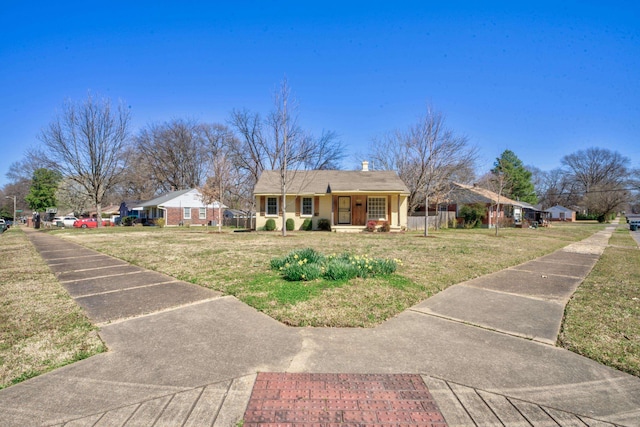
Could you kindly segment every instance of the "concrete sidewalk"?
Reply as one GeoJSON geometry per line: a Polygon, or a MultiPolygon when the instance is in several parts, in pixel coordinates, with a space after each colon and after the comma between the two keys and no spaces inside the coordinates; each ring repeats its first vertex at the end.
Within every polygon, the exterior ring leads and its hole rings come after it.
{"type": "Polygon", "coordinates": [[[29,237],[73,296],[101,326],[100,334],[110,351],[0,391],[0,425],[98,425],[235,425],[244,415],[257,372],[296,372],[372,374],[420,374],[449,425],[640,425],[640,379],[603,366],[588,359],[548,344],[555,341],[566,301],[597,260],[614,228],[610,227],[588,239],[529,263],[454,286],[373,329],[289,328],[236,300],[171,278],[131,266],[44,233],[29,233],[29,237]],[[93,264],[76,263],[79,253],[93,264]]]}

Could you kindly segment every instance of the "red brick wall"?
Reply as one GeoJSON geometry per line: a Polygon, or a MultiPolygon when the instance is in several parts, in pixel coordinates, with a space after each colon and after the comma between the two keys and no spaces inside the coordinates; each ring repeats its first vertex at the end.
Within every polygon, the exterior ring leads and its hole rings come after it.
{"type": "Polygon", "coordinates": [[[199,208],[191,208],[191,219],[183,219],[183,208],[166,208],[167,218],[166,226],[177,226],[182,222],[183,224],[198,225],[207,225],[211,221],[218,221],[218,209],[211,208],[207,208],[206,220],[204,219],[199,219],[199,208]]]}

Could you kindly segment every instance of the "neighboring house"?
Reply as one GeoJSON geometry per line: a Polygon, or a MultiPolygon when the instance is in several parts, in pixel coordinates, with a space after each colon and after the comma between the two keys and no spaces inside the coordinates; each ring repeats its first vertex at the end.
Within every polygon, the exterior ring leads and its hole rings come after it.
{"type": "MultiPolygon", "coordinates": [[[[211,204],[205,204],[202,200],[202,194],[196,189],[185,189],[187,190],[174,191],[163,195],[148,201],[139,203],[132,206],[130,210],[138,211],[139,221],[143,223],[153,223],[160,218],[164,218],[166,226],[195,225],[200,225],[217,224],[219,220],[219,202],[215,202],[211,204]]],[[[222,205],[223,210],[226,206],[222,205]]]]}
{"type": "MultiPolygon", "coordinates": [[[[120,216],[120,205],[109,205],[101,209],[102,218],[109,218],[111,222],[114,222],[116,217],[120,216]]],[[[93,218],[97,217],[97,210],[92,210],[94,211],[89,212],[89,217],[93,218]]]]}
{"type": "Polygon", "coordinates": [[[138,217],[139,211],[131,209],[142,202],[138,200],[126,200],[121,203],[119,209],[119,214],[121,219],[127,217],[138,217]]]}
{"type": "Polygon", "coordinates": [[[550,215],[549,218],[550,221],[565,221],[576,222],[576,212],[572,210],[559,205],[557,205],[550,208],[545,211],[550,215]]]}
{"type": "MultiPolygon", "coordinates": [[[[369,171],[367,162],[363,162],[362,171],[318,170],[302,171],[288,171],[286,206],[287,218],[293,218],[295,225],[294,229],[300,229],[307,218],[312,220],[312,229],[317,231],[319,219],[329,220],[332,231],[363,231],[368,221],[375,221],[379,226],[386,222],[390,225],[391,231],[399,231],[407,228],[407,198],[410,191],[394,171],[369,171]]],[[[256,229],[264,227],[269,218],[275,219],[277,228],[281,230],[282,224],[280,171],[263,171],[254,189],[254,196],[257,209],[256,222],[256,229]]]]}
{"type": "Polygon", "coordinates": [[[530,204],[523,202],[518,202],[522,205],[523,211],[523,216],[525,220],[531,223],[545,224],[548,220],[549,214],[545,211],[539,206],[534,206],[530,204]]]}
{"type": "Polygon", "coordinates": [[[519,224],[523,218],[523,203],[515,201],[491,191],[474,185],[472,186],[454,183],[454,187],[450,194],[450,199],[456,206],[456,217],[460,217],[459,213],[461,208],[465,205],[481,204],[485,206],[486,210],[485,218],[482,221],[482,225],[490,228],[495,227],[496,222],[519,224]],[[498,203],[501,205],[498,210],[498,203]]]}

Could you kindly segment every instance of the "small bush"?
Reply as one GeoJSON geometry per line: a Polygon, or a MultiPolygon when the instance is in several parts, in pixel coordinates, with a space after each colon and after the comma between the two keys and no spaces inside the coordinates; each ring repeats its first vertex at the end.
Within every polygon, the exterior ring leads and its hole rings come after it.
{"type": "Polygon", "coordinates": [[[464,219],[464,228],[472,228],[479,227],[482,221],[486,216],[486,208],[483,204],[477,203],[478,204],[465,205],[460,208],[460,216],[464,219]]]}
{"type": "Polygon", "coordinates": [[[266,231],[274,231],[276,228],[276,224],[274,219],[272,218],[271,218],[266,221],[265,227],[264,227],[266,231]]]}
{"type": "Polygon", "coordinates": [[[324,231],[331,231],[331,224],[329,220],[324,218],[318,220],[318,229],[324,231]]]}
{"type": "Polygon", "coordinates": [[[300,261],[304,263],[319,263],[324,260],[324,256],[320,253],[311,248],[305,248],[292,251],[287,255],[283,257],[279,258],[273,258],[270,263],[272,269],[279,270],[284,267],[288,264],[294,264],[300,261]]]}
{"type": "Polygon", "coordinates": [[[161,228],[165,226],[165,219],[163,218],[158,218],[155,220],[155,224],[159,227],[161,227],[161,228]]]}
{"type": "Polygon", "coordinates": [[[312,229],[312,221],[310,218],[306,218],[303,223],[301,229],[305,231],[311,231],[312,229]]]}
{"type": "Polygon", "coordinates": [[[321,277],[322,275],[321,267],[317,264],[302,263],[300,260],[299,262],[289,265],[283,268],[283,279],[291,281],[308,281],[317,279],[321,277]]]}
{"type": "Polygon", "coordinates": [[[122,220],[121,223],[125,226],[132,226],[134,222],[134,217],[129,216],[125,216],[122,220]]]}
{"type": "Polygon", "coordinates": [[[389,222],[385,221],[379,228],[379,231],[382,232],[390,232],[390,226],[389,222]]]}
{"type": "Polygon", "coordinates": [[[358,269],[348,261],[341,259],[333,259],[327,263],[325,267],[324,276],[326,279],[335,281],[344,280],[349,280],[358,276],[358,269]]]}
{"type": "Polygon", "coordinates": [[[293,219],[292,218],[288,218],[286,221],[286,230],[289,231],[293,231],[295,226],[295,223],[293,219]]]}
{"type": "Polygon", "coordinates": [[[327,280],[348,280],[358,277],[366,278],[381,274],[386,275],[395,273],[399,261],[361,256],[344,253],[340,255],[326,257],[322,254],[310,248],[306,248],[293,251],[283,257],[272,259],[270,263],[271,269],[280,272],[285,280],[296,281],[302,281],[314,280],[321,277],[327,280]]]}
{"type": "Polygon", "coordinates": [[[376,229],[377,225],[376,221],[370,220],[366,222],[366,231],[370,232],[374,232],[376,229]]]}

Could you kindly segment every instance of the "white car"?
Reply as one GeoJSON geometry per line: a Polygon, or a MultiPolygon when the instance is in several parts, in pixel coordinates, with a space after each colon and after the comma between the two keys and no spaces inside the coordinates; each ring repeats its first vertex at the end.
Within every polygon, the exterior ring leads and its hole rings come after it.
{"type": "Polygon", "coordinates": [[[73,216],[66,216],[62,217],[55,217],[53,220],[53,224],[57,226],[58,222],[62,222],[63,223],[63,227],[68,227],[72,228],[75,221],[77,221],[77,218],[73,216]]]}

